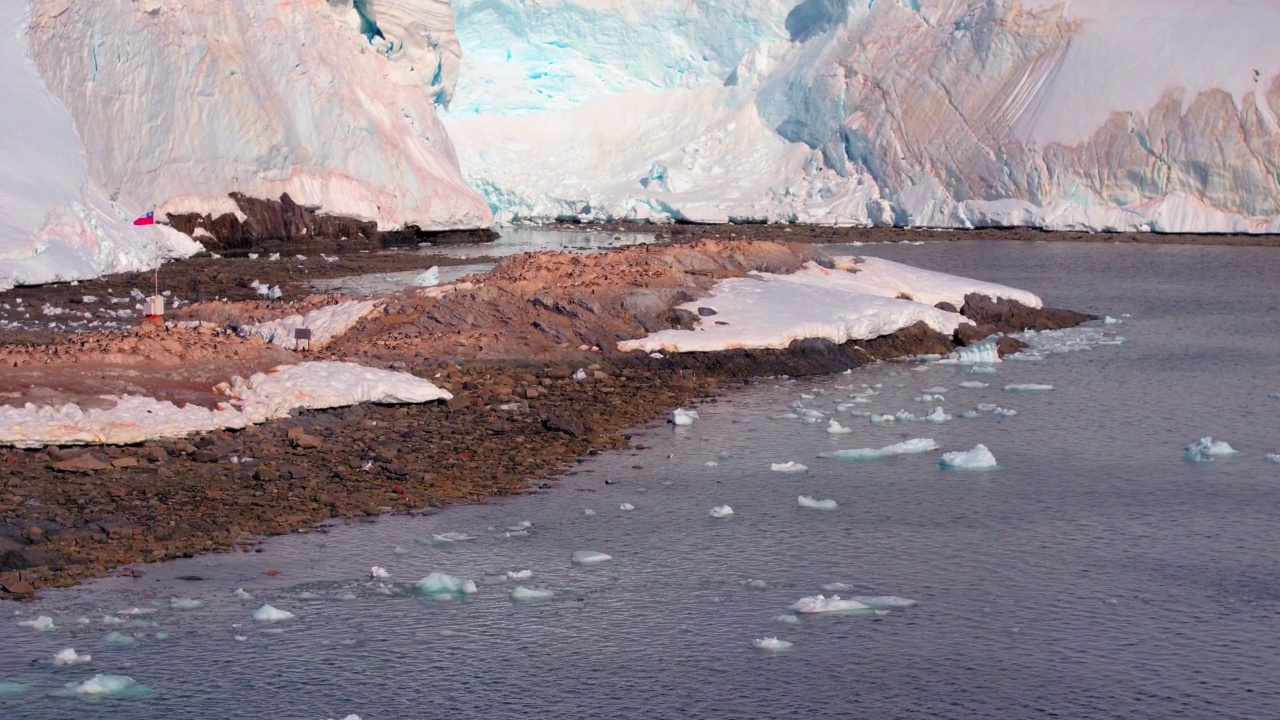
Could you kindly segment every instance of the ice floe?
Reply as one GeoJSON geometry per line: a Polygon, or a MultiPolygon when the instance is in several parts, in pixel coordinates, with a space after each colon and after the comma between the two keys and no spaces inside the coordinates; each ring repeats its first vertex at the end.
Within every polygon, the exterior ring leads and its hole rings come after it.
{"type": "Polygon", "coordinates": [[[1186,446],[1184,450],[1184,459],[1191,462],[1208,462],[1215,459],[1233,457],[1241,454],[1225,441],[1214,441],[1212,437],[1204,437],[1196,442],[1186,446]]]}
{"type": "Polygon", "coordinates": [[[385,580],[390,579],[391,575],[385,568],[378,566],[372,566],[369,573],[370,580],[385,580]]]}
{"type": "Polygon", "coordinates": [[[632,503],[624,502],[618,507],[622,511],[630,511],[635,509],[635,507],[632,503]]]}
{"type": "Polygon", "coordinates": [[[820,453],[818,457],[830,459],[860,461],[866,461],[901,455],[928,452],[938,449],[938,445],[933,439],[925,438],[919,438],[905,441],[877,449],[867,448],[843,450],[820,453]]]}
{"type": "Polygon", "coordinates": [[[902,609],[914,607],[918,604],[916,600],[897,596],[852,596],[849,599],[863,604],[876,610],[893,609],[902,609]]]}
{"type": "Polygon", "coordinates": [[[1265,456],[1265,460],[1275,463],[1280,463],[1280,453],[1270,453],[1265,456]]]}
{"type": "Polygon", "coordinates": [[[197,609],[203,605],[203,601],[195,599],[174,597],[170,601],[170,607],[176,610],[192,610],[197,609]]]}
{"type": "Polygon", "coordinates": [[[771,464],[771,471],[783,473],[803,473],[807,471],[808,467],[802,464],[793,461],[789,461],[784,463],[775,463],[771,464]]]}
{"type": "Polygon", "coordinates": [[[279,609],[267,603],[255,611],[252,616],[254,621],[265,623],[275,623],[289,620],[296,617],[293,613],[279,609]]]}
{"type": "Polygon", "coordinates": [[[729,505],[721,505],[712,508],[709,512],[710,517],[715,518],[727,518],[735,514],[733,510],[729,505]]]}
{"type": "Polygon", "coordinates": [[[148,695],[151,691],[131,678],[126,676],[107,674],[98,674],[86,681],[79,683],[67,683],[63,689],[54,693],[61,696],[92,698],[121,698],[138,697],[148,695]]]}
{"type": "Polygon", "coordinates": [[[945,453],[939,463],[943,469],[966,470],[993,470],[999,467],[995,457],[985,445],[979,444],[970,450],[945,453]]]}
{"type": "Polygon", "coordinates": [[[432,287],[440,284],[440,270],[438,266],[433,266],[414,277],[410,282],[410,286],[415,287],[432,287]]]}
{"type": "Polygon", "coordinates": [[[53,619],[48,616],[41,615],[36,618],[31,620],[20,621],[17,623],[21,626],[31,628],[39,632],[48,632],[56,629],[53,619]]]}
{"type": "Polygon", "coordinates": [[[1054,390],[1054,386],[1045,384],[1010,384],[1003,387],[1004,391],[1009,392],[1017,392],[1030,393],[1045,392],[1054,390]]]}
{"type": "Polygon", "coordinates": [[[78,654],[74,648],[67,648],[57,652],[52,659],[53,664],[59,666],[67,666],[87,664],[93,660],[91,654],[78,654]]]}
{"type": "Polygon", "coordinates": [[[939,424],[948,422],[953,419],[952,416],[947,414],[940,405],[933,408],[930,412],[921,419],[924,422],[939,424]]]}
{"type": "Polygon", "coordinates": [[[692,425],[694,421],[700,419],[699,413],[695,410],[687,410],[683,408],[677,408],[673,413],[673,424],[677,426],[687,426],[692,425]]]}
{"type": "Polygon", "coordinates": [[[961,388],[972,389],[988,388],[990,384],[978,381],[964,381],[959,384],[961,388]]]}
{"type": "Polygon", "coordinates": [[[29,690],[29,686],[23,683],[14,682],[0,681],[0,696],[9,695],[16,695],[25,693],[29,690]]]}
{"type": "Polygon", "coordinates": [[[571,560],[574,564],[585,565],[592,565],[606,562],[612,560],[612,556],[603,553],[592,551],[575,551],[572,555],[571,560]]]}
{"type": "Polygon", "coordinates": [[[828,499],[818,500],[810,496],[799,496],[797,500],[799,507],[803,508],[828,511],[835,510],[839,507],[837,503],[834,499],[828,499]]]}
{"type": "Polygon", "coordinates": [[[945,364],[980,365],[1000,364],[1001,360],[996,343],[993,339],[986,339],[975,344],[960,348],[938,362],[945,364]]]}
{"type": "Polygon", "coordinates": [[[854,614],[869,614],[873,610],[870,606],[854,600],[846,599],[841,599],[839,595],[834,595],[827,597],[819,595],[802,598],[788,607],[792,611],[803,614],[833,613],[854,614]]]}
{"type": "Polygon", "coordinates": [[[835,583],[822,584],[821,589],[827,592],[847,592],[853,589],[853,587],[843,582],[833,582],[835,583]]]}
{"type": "Polygon", "coordinates": [[[837,420],[831,419],[827,429],[828,434],[851,434],[854,429],[841,425],[837,420]]]}
{"type": "Polygon", "coordinates": [[[593,509],[587,508],[583,510],[583,515],[586,516],[592,516],[596,515],[596,513],[593,509]]]}
{"type": "Polygon", "coordinates": [[[525,569],[523,570],[506,572],[506,579],[511,580],[520,581],[529,579],[533,577],[533,572],[529,569],[525,569]]]}
{"type": "Polygon", "coordinates": [[[454,599],[477,593],[478,589],[474,581],[460,578],[439,572],[432,572],[414,584],[414,592],[419,595],[439,599],[454,599]]]}
{"type": "Polygon", "coordinates": [[[510,597],[514,600],[538,600],[549,599],[555,595],[554,591],[542,589],[535,589],[522,586],[518,586],[510,592],[510,597]]]}
{"type": "Polygon", "coordinates": [[[753,641],[753,646],[758,649],[773,652],[778,652],[790,650],[793,646],[793,643],[773,637],[765,637],[753,641]]]}
{"type": "Polygon", "coordinates": [[[870,422],[874,424],[892,424],[898,420],[894,415],[888,414],[872,414],[870,417],[870,422]]]}
{"type": "Polygon", "coordinates": [[[136,644],[137,640],[135,637],[121,633],[117,631],[112,631],[103,636],[102,642],[107,645],[118,647],[128,647],[136,644]]]}
{"type": "Polygon", "coordinates": [[[253,595],[242,588],[239,588],[233,592],[234,597],[242,601],[251,601],[255,599],[253,595]]]}

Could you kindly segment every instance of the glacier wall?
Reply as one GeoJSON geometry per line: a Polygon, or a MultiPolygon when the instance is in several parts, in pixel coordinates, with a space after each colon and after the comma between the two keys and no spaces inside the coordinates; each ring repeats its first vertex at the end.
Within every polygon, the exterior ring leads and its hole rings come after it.
{"type": "Polygon", "coordinates": [[[455,0],[458,35],[464,51],[457,100],[445,117],[466,175],[502,220],[564,217],[715,221],[730,219],[946,227],[1003,226],[1175,232],[1280,232],[1280,46],[1268,40],[1269,30],[1280,26],[1280,4],[1267,0],[1207,4],[1193,0],[747,0],[663,0],[644,10],[625,0],[455,0]]]}

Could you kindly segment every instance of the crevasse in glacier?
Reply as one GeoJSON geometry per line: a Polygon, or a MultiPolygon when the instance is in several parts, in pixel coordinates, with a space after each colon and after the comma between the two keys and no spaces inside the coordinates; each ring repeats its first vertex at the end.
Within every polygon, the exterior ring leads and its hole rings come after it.
{"type": "Polygon", "coordinates": [[[733,0],[666,0],[642,5],[622,0],[455,0],[458,33],[464,52],[457,99],[444,119],[459,149],[464,173],[502,219],[576,217],[716,221],[733,219],[956,227],[1023,225],[1070,229],[1280,233],[1280,46],[1269,41],[1268,29],[1280,26],[1280,7],[1269,0],[1250,0],[1210,5],[1192,0],[733,0]]]}

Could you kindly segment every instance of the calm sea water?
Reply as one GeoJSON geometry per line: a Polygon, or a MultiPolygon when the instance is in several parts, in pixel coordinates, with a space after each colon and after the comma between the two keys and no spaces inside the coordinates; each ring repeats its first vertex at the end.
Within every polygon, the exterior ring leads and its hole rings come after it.
{"type": "Polygon", "coordinates": [[[655,424],[636,437],[650,449],[594,457],[548,492],[418,517],[356,523],[271,541],[262,554],[215,555],[146,568],[144,579],[113,578],[50,594],[35,606],[4,606],[0,628],[0,680],[29,685],[23,694],[0,695],[1,718],[473,718],[770,718],[793,717],[960,718],[1268,718],[1280,716],[1280,557],[1280,466],[1263,458],[1280,447],[1280,373],[1280,252],[1259,249],[959,243],[850,249],[1036,290],[1051,303],[1129,319],[1093,332],[1124,343],[1001,365],[992,376],[943,365],[884,364],[832,377],[767,381],[699,408],[701,419],[687,429],[655,424]],[[854,465],[815,457],[833,449],[885,446],[908,438],[934,438],[945,451],[990,446],[1003,469],[982,474],[940,471],[937,452],[854,465]],[[834,582],[853,586],[846,594],[906,596],[920,605],[872,617],[804,616],[794,625],[776,621],[789,604],[834,582]],[[987,402],[1019,411],[1017,415],[877,427],[849,410],[924,413],[915,396],[932,387],[946,387],[944,407],[953,415],[987,402]],[[147,696],[90,701],[51,694],[97,673],[125,674],[153,691],[147,696]],[[477,581],[478,594],[448,603],[414,596],[408,586],[433,570],[477,581]],[[1205,435],[1227,440],[1243,454],[1203,465],[1183,462],[1182,447],[1205,435]],[[832,437],[822,424],[775,418],[797,400],[855,429],[832,437]],[[524,585],[556,591],[549,601],[516,602],[504,573],[525,568],[535,573],[524,585]],[[297,614],[292,621],[264,627],[249,616],[264,602],[297,614]],[[94,656],[89,665],[55,668],[46,660],[66,646],[94,656]],[[588,569],[569,563],[577,550],[608,552],[614,560],[588,569]],[[867,406],[835,410],[864,384],[880,391],[867,406]],[[772,635],[794,643],[788,653],[761,652],[751,642],[772,635]],[[839,502],[832,513],[800,509],[800,494],[839,502]],[[372,564],[390,570],[389,595],[366,578],[372,564]],[[1002,391],[1015,383],[1052,384],[1055,390],[1034,395],[1002,391]],[[58,629],[40,633],[16,623],[43,613],[58,629]],[[772,473],[771,462],[807,464],[804,474],[772,473]],[[136,639],[130,648],[103,643],[113,629],[136,639]],[[449,531],[476,538],[442,545],[428,540],[449,531]],[[203,601],[193,610],[172,609],[173,596],[203,601]],[[731,504],[733,518],[711,519],[710,507],[731,504]],[[134,618],[120,613],[135,606],[157,611],[134,618]],[[527,535],[507,536],[522,520],[532,523],[527,535]],[[239,587],[257,596],[252,602],[232,596],[239,587]],[[103,624],[108,615],[143,626],[103,624]]]}

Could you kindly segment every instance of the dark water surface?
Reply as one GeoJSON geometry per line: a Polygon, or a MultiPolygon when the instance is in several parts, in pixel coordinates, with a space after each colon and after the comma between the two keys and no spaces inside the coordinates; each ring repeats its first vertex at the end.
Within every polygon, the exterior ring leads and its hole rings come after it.
{"type": "Polygon", "coordinates": [[[1007,361],[991,376],[948,365],[885,364],[826,378],[768,381],[700,408],[701,419],[686,429],[654,424],[636,438],[652,449],[594,457],[550,492],[416,518],[387,519],[270,541],[262,554],[219,555],[149,567],[143,579],[113,578],[50,594],[35,606],[4,605],[0,631],[0,681],[26,683],[27,692],[0,696],[0,718],[422,718],[712,718],[847,717],[887,718],[1280,718],[1280,466],[1263,457],[1280,449],[1280,340],[1280,251],[1248,248],[958,242],[850,249],[1031,289],[1053,304],[1131,319],[1077,334],[1125,342],[1028,361],[1007,361]],[[818,453],[841,448],[880,447],[909,438],[933,438],[947,451],[987,444],[1004,468],[991,474],[941,471],[936,452],[857,464],[817,458],[818,453]],[[920,601],[917,607],[872,617],[805,616],[795,625],[776,621],[789,604],[840,581],[858,595],[900,595],[920,601]],[[90,701],[51,695],[60,687],[106,672],[130,676],[153,691],[151,696],[90,701]],[[944,386],[949,423],[877,426],[849,411],[925,413],[917,394],[944,386]],[[449,603],[412,596],[409,586],[432,570],[476,580],[479,593],[449,603]],[[1205,435],[1229,441],[1242,455],[1205,464],[1184,463],[1181,447],[1205,435]],[[851,435],[828,436],[826,424],[774,418],[797,400],[855,429],[851,435]],[[513,602],[505,571],[532,569],[527,585],[557,592],[550,601],[513,602]],[[103,618],[135,606],[157,608],[144,628],[103,624],[103,618]],[[293,621],[265,627],[249,617],[264,601],[297,614],[293,621]],[[66,646],[94,656],[91,664],[67,668],[42,662],[66,646]],[[605,551],[614,561],[586,569],[568,562],[574,550],[605,551]],[[1015,409],[1016,417],[958,417],[982,402],[1015,409]],[[835,410],[864,384],[881,386],[870,404],[835,410]],[[795,643],[789,652],[770,654],[751,645],[769,635],[795,643]],[[800,509],[800,494],[839,502],[832,513],[800,509]],[[392,572],[388,596],[366,578],[372,564],[392,572]],[[41,633],[16,623],[43,613],[58,629],[41,633]],[[1013,383],[1052,384],[1054,391],[1036,394],[1004,392],[1013,383]],[[130,648],[103,644],[112,629],[137,638],[130,648]],[[770,472],[771,462],[807,464],[804,475],[770,472]],[[426,541],[448,531],[477,538],[443,545],[426,541]],[[172,596],[204,601],[196,610],[174,610],[172,596]],[[727,502],[737,514],[713,520],[707,510],[727,502]],[[528,535],[508,537],[506,528],[528,520],[528,535]],[[958,383],[977,380],[991,387],[963,390],[958,383]],[[232,596],[242,586],[256,601],[232,596]]]}

